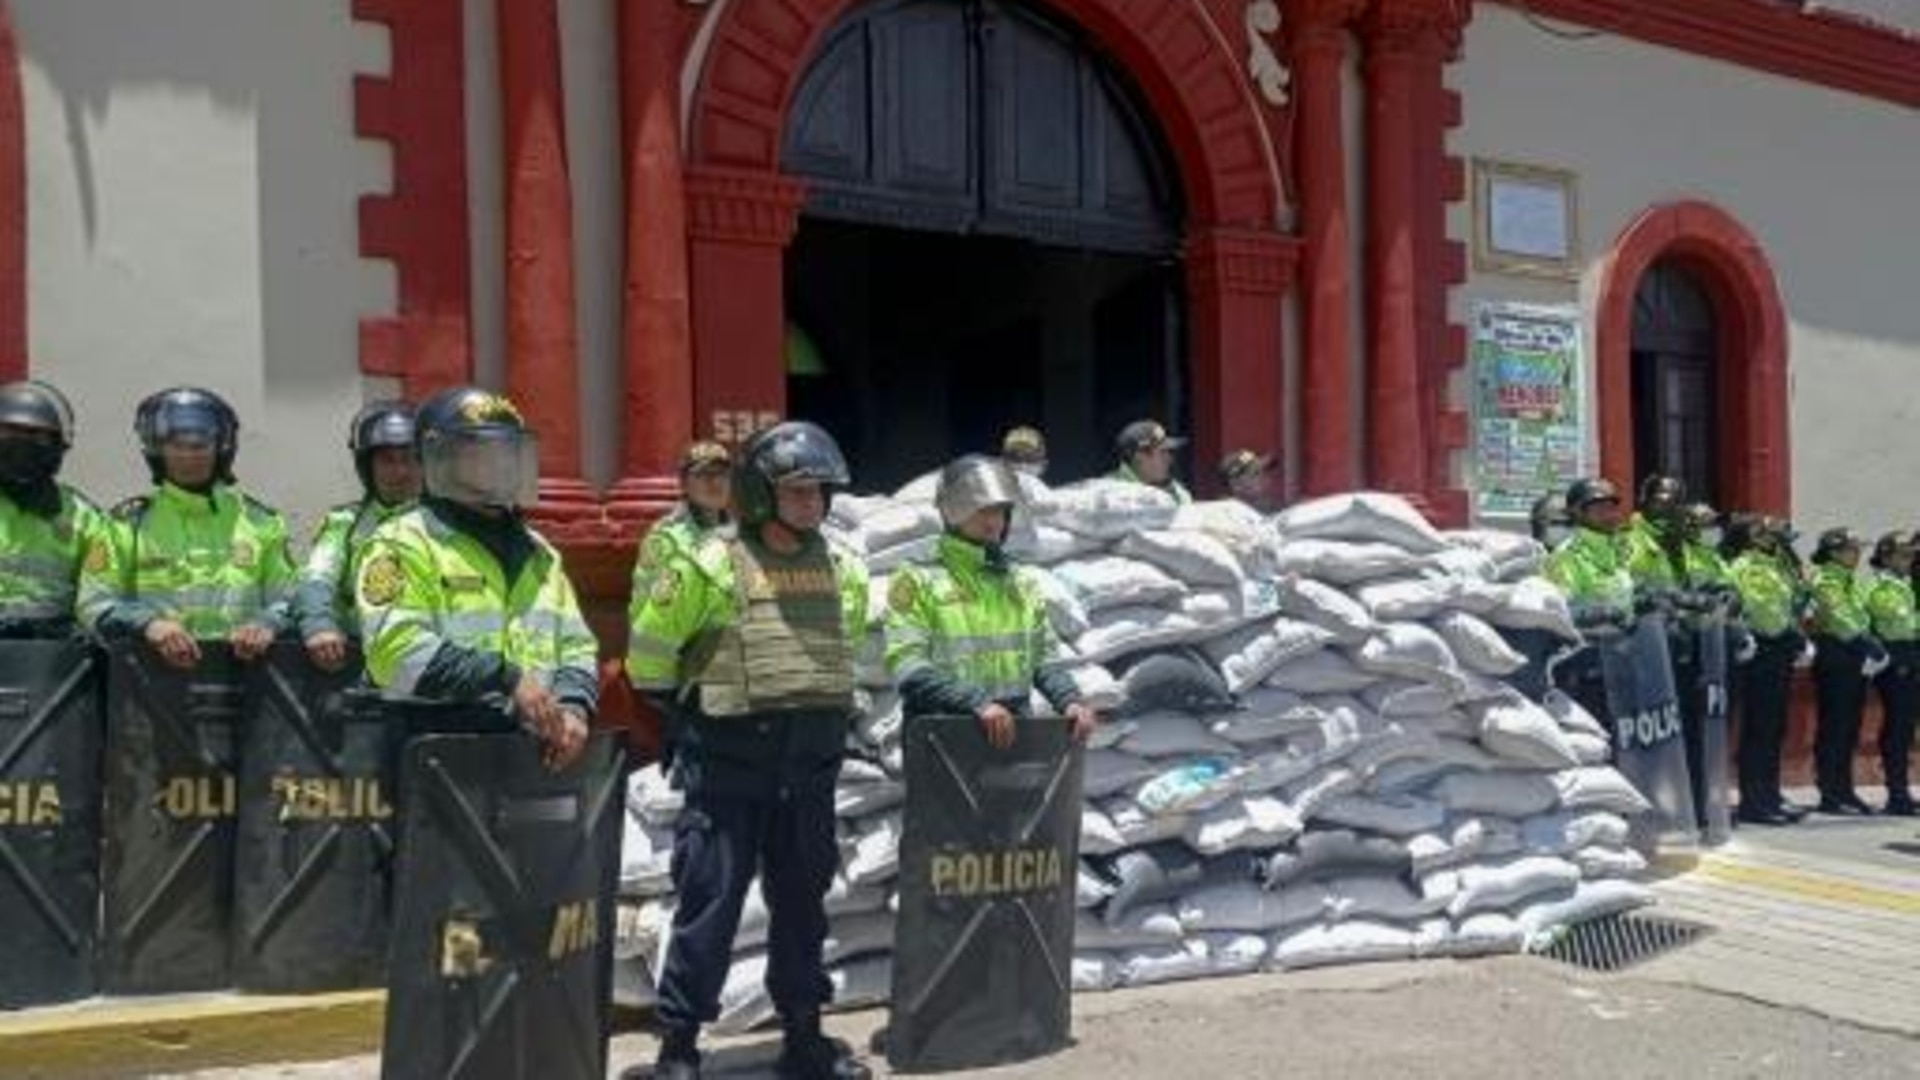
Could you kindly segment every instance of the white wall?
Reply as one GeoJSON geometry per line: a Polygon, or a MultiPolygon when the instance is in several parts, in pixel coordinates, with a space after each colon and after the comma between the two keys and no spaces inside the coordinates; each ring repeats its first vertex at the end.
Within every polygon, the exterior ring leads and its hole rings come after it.
{"type": "Polygon", "coordinates": [[[1810,9],[1827,9],[1861,17],[1910,32],[1920,33],[1920,0],[1809,0],[1805,6],[1810,9]]]}
{"type": "MultiPolygon", "coordinates": [[[[1920,304],[1915,301],[1920,266],[1920,112],[1611,36],[1570,42],[1541,32],[1504,7],[1483,4],[1476,11],[1453,82],[1463,94],[1466,123],[1451,142],[1456,153],[1569,169],[1578,174],[1579,225],[1588,267],[1580,283],[1553,284],[1479,273],[1456,296],[1459,317],[1474,298],[1583,303],[1590,319],[1599,284],[1596,264],[1635,217],[1649,206],[1682,198],[1707,199],[1731,214],[1757,238],[1774,268],[1790,321],[1789,364],[1794,511],[1805,532],[1842,521],[1868,530],[1920,524],[1920,493],[1902,481],[1920,455],[1920,304]]],[[[1470,210],[1457,208],[1452,234],[1470,237],[1470,210]]]]}
{"type": "Polygon", "coordinates": [[[23,54],[28,157],[30,354],[33,373],[59,383],[74,400],[81,430],[68,475],[103,501],[114,501],[147,483],[130,428],[135,403],[152,390],[179,383],[207,384],[229,398],[242,416],[241,479],[256,494],[294,514],[303,530],[316,511],[356,489],[344,442],[347,422],[364,397],[357,366],[357,319],[392,307],[391,273],[357,257],[356,197],[387,184],[384,152],[352,135],[351,75],[384,65],[384,33],[349,20],[349,0],[264,4],[251,0],[171,0],[167,4],[100,0],[16,0],[12,5],[23,54]]]}

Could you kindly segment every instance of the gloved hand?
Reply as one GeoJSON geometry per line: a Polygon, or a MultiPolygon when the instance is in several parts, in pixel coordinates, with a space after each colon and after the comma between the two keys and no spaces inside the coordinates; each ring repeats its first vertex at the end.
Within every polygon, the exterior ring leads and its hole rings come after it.
{"type": "Polygon", "coordinates": [[[1749,663],[1754,659],[1759,650],[1758,642],[1754,635],[1744,627],[1737,627],[1729,631],[1732,641],[1732,653],[1734,661],[1739,664],[1749,663]]]}
{"type": "Polygon", "coordinates": [[[1889,666],[1891,659],[1885,647],[1876,639],[1870,636],[1863,636],[1861,644],[1865,658],[1862,667],[1863,674],[1869,678],[1875,677],[1889,666]]]}

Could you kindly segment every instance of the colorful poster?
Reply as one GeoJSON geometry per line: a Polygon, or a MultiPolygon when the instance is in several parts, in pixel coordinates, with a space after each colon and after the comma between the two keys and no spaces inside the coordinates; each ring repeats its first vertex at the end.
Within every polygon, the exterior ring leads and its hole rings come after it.
{"type": "Polygon", "coordinates": [[[1474,306],[1472,347],[1474,447],[1472,486],[1475,518],[1525,517],[1541,494],[1561,489],[1583,473],[1585,446],[1581,317],[1578,307],[1484,302],[1474,306]]]}

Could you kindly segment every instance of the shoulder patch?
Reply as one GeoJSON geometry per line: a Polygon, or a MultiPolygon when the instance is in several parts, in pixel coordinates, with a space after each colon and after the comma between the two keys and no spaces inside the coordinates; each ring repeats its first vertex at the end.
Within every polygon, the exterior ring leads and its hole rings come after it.
{"type": "Polygon", "coordinates": [[[251,569],[258,563],[259,555],[258,549],[251,541],[244,539],[235,539],[230,545],[230,557],[234,565],[241,569],[251,569]]]}
{"type": "Polygon", "coordinates": [[[677,599],[682,584],[680,572],[677,567],[667,567],[660,571],[653,579],[649,595],[649,603],[658,606],[669,606],[677,599]]]}
{"type": "Polygon", "coordinates": [[[362,601],[370,606],[383,607],[391,604],[399,595],[404,585],[404,572],[397,556],[390,552],[383,551],[368,560],[361,570],[359,578],[359,594],[362,601]]]}
{"type": "Polygon", "coordinates": [[[110,566],[111,556],[108,540],[102,537],[95,537],[89,543],[84,557],[83,570],[88,573],[97,574],[105,572],[110,566]]]}
{"type": "Polygon", "coordinates": [[[919,587],[916,575],[909,570],[904,570],[892,576],[888,589],[888,601],[890,609],[899,613],[906,614],[911,612],[918,598],[919,587]]]}

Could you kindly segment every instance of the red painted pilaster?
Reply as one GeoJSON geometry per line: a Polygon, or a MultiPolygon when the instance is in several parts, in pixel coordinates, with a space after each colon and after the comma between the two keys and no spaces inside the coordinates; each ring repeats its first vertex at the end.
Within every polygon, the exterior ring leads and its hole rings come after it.
{"type": "Polygon", "coordinates": [[[564,533],[574,526],[599,525],[599,503],[580,478],[580,409],[570,187],[565,142],[565,124],[557,0],[497,0],[504,143],[507,390],[540,438],[541,504],[537,515],[550,532],[564,533]]]}
{"type": "Polygon", "coordinates": [[[1419,253],[1416,216],[1416,67],[1422,7],[1399,0],[1375,0],[1362,24],[1366,42],[1368,235],[1367,252],[1369,369],[1367,380],[1367,484],[1375,489],[1418,495],[1426,490],[1426,428],[1420,380],[1419,253]]]}
{"type": "Polygon", "coordinates": [[[706,167],[687,170],[686,185],[696,369],[694,388],[695,435],[736,443],[757,428],[785,414],[783,257],[797,226],[804,190],[799,182],[771,171],[706,167]]]}
{"type": "Polygon", "coordinates": [[[624,159],[626,233],[622,353],[625,377],[621,479],[608,495],[607,512],[621,536],[629,538],[677,500],[676,456],[694,433],[694,387],[686,209],[679,127],[678,7],[653,0],[621,0],[619,49],[624,159]]]}
{"type": "MultiPolygon", "coordinates": [[[[1299,245],[1293,238],[1270,232],[1215,228],[1192,235],[1187,246],[1187,281],[1192,322],[1191,405],[1195,426],[1194,461],[1208,466],[1233,447],[1279,455],[1283,447],[1284,358],[1281,330],[1281,299],[1292,283],[1299,257],[1299,245]]],[[[1195,468],[1206,488],[1214,484],[1211,468],[1195,468]]]]}
{"type": "Polygon", "coordinates": [[[1347,53],[1347,23],[1362,12],[1366,0],[1294,0],[1287,21],[1296,99],[1295,145],[1302,230],[1302,311],[1304,354],[1301,370],[1301,495],[1312,496],[1353,489],[1357,481],[1356,423],[1352,414],[1350,306],[1352,300],[1350,240],[1344,135],[1342,70],[1347,53]]]}
{"type": "Polygon", "coordinates": [[[1467,280],[1466,246],[1448,235],[1449,208],[1466,197],[1465,164],[1447,151],[1447,136],[1463,121],[1460,95],[1445,86],[1444,69],[1458,56],[1461,37],[1471,7],[1465,2],[1433,3],[1416,31],[1415,112],[1417,280],[1421,396],[1426,438],[1424,499],[1429,516],[1447,526],[1464,527],[1470,514],[1470,494],[1455,482],[1459,454],[1467,448],[1471,436],[1468,415],[1449,395],[1449,384],[1467,362],[1466,330],[1449,319],[1450,291],[1467,280]]]}
{"type": "Polygon", "coordinates": [[[27,289],[26,270],[27,226],[25,188],[26,182],[24,114],[18,42],[7,5],[0,0],[0,383],[24,378],[27,374],[27,289]]]}

